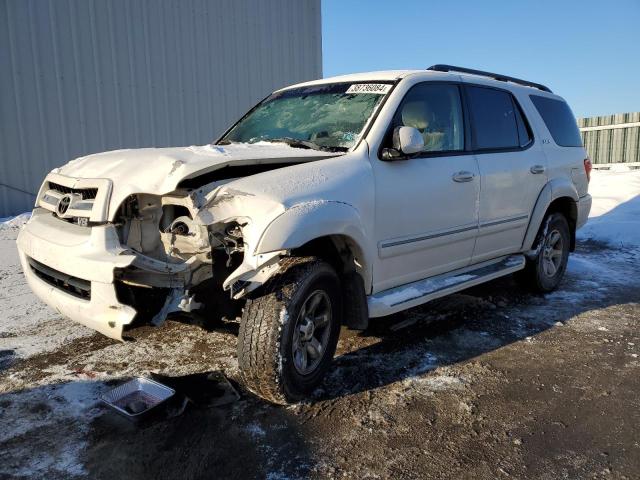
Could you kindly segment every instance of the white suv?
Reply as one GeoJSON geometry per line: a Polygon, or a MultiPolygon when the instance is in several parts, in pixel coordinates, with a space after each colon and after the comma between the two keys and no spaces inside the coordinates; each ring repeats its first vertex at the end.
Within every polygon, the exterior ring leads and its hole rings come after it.
{"type": "Polygon", "coordinates": [[[573,115],[564,100],[544,86],[506,76],[438,64],[424,71],[393,71],[358,74],[313,81],[278,90],[254,107],[214,144],[196,147],[121,150],[85,156],[52,171],[41,186],[32,217],[17,238],[22,265],[31,288],[41,299],[70,318],[115,339],[123,339],[123,331],[144,323],[161,324],[170,312],[197,310],[212,322],[242,314],[237,353],[244,382],[249,389],[273,403],[295,401],[316,388],[331,363],[341,326],[364,330],[370,317],[384,316],[516,271],[539,292],[557,288],[575,244],[575,231],[586,222],[592,199],[587,192],[590,168],[573,115]]]}

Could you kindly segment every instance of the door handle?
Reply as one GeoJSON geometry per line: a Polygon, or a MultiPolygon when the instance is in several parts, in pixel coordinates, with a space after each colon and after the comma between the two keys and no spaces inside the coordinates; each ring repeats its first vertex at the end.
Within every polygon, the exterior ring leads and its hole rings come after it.
{"type": "Polygon", "coordinates": [[[461,172],[454,173],[452,177],[453,181],[458,183],[469,182],[473,180],[475,176],[472,172],[466,171],[459,171],[461,172]]]}
{"type": "Polygon", "coordinates": [[[530,168],[530,172],[533,174],[539,174],[544,173],[546,169],[545,166],[541,165],[534,165],[530,168]]]}

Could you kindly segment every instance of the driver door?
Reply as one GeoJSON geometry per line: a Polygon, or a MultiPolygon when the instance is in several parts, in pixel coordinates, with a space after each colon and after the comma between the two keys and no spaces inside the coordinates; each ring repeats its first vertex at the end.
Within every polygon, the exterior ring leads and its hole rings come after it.
{"type": "Polygon", "coordinates": [[[390,147],[393,129],[400,126],[408,126],[418,129],[425,141],[424,150],[408,158],[385,162],[376,157],[372,159],[376,187],[375,228],[378,256],[374,272],[373,293],[466,266],[470,263],[478,230],[478,212],[480,185],[479,170],[475,156],[465,150],[465,124],[459,85],[450,83],[423,82],[416,85],[407,92],[395,115],[383,147],[390,147]]]}

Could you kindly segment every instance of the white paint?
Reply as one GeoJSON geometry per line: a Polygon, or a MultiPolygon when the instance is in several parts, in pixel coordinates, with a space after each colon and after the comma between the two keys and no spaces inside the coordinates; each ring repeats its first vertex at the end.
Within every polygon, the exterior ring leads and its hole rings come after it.
{"type": "MultiPolygon", "coordinates": [[[[399,162],[382,162],[376,157],[395,111],[409,89],[420,82],[471,79],[457,74],[428,71],[395,71],[349,76],[306,83],[311,85],[342,81],[351,83],[352,92],[376,91],[390,94],[364,139],[346,153],[331,153],[271,143],[217,145],[113,151],[78,158],[52,172],[50,179],[67,187],[90,188],[93,182],[100,187],[90,215],[93,221],[113,220],[124,200],[134,193],[174,200],[191,211],[195,223],[202,231],[198,247],[207,248],[208,230],[222,229],[232,220],[242,224],[244,256],[242,264],[223,281],[225,290],[242,280],[241,289],[233,292],[237,298],[257,287],[278,271],[278,259],[293,249],[322,236],[342,236],[357,254],[358,271],[363,277],[366,291],[373,294],[409,284],[413,285],[377,301],[380,313],[391,304],[399,309],[414,306],[412,298],[442,283],[442,288],[488,280],[494,276],[461,280],[465,268],[519,253],[534,203],[548,179],[583,184],[584,173],[573,178],[573,170],[582,171],[583,152],[579,149],[561,149],[553,145],[544,149],[537,143],[525,151],[512,155],[492,154],[492,161],[480,168],[475,155],[415,159],[399,162]],[[182,180],[227,167],[288,162],[292,165],[250,176],[217,181],[191,192],[175,191],[182,180]],[[538,164],[543,156],[549,159],[547,172],[531,180],[530,163],[538,164]],[[469,172],[471,181],[462,183],[452,181],[459,172],[469,172]],[[384,83],[369,83],[400,79],[393,91],[384,83]],[[513,155],[519,155],[520,162],[513,162],[513,155]],[[503,222],[514,217],[518,222],[503,222]]],[[[41,206],[23,229],[19,241],[25,275],[33,290],[59,312],[114,338],[119,338],[122,327],[130,322],[136,312],[118,301],[113,283],[114,268],[142,262],[152,275],[155,268],[173,272],[186,290],[190,273],[203,263],[199,260],[170,258],[178,261],[153,261],[133,251],[142,241],[124,249],[112,224],[81,228],[55,218],[49,212],[55,207],[44,202],[48,184],[37,196],[41,206]],[[66,274],[93,282],[91,303],[76,300],[43,282],[29,270],[26,255],[66,274]]],[[[532,88],[473,76],[473,82],[509,89],[522,103],[537,139],[548,136],[527,98],[532,88]]],[[[520,269],[515,263],[501,273],[520,269]]],[[[559,98],[551,94],[535,91],[542,96],[559,98]]],[[[580,205],[582,216],[589,205],[580,205]]],[[[155,229],[145,234],[147,238],[156,233],[155,229]]]]}
{"type": "MultiPolygon", "coordinates": [[[[325,152],[295,148],[282,144],[261,142],[253,144],[236,144],[220,146],[209,145],[185,147],[118,150],[94,154],[78,158],[52,172],[64,178],[57,178],[57,183],[63,182],[65,177],[72,184],[78,179],[109,179],[114,186],[108,201],[107,217],[101,220],[112,219],[125,198],[132,194],[139,193],[167,194],[175,190],[179,182],[190,177],[230,165],[236,166],[259,163],[269,163],[296,162],[321,158],[331,156],[325,152]]],[[[44,196],[44,191],[40,191],[38,202],[44,196]]]]}

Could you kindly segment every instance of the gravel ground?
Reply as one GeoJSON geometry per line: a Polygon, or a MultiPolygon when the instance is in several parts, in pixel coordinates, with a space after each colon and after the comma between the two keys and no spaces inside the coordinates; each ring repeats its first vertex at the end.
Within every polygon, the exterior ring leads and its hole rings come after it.
{"type": "Polygon", "coordinates": [[[135,341],[119,344],[74,324],[42,305],[27,289],[15,255],[16,228],[0,230],[0,248],[5,254],[0,261],[0,440],[0,478],[270,478],[551,478],[637,478],[640,471],[640,367],[640,250],[614,250],[592,243],[581,243],[571,259],[568,274],[559,291],[542,297],[528,294],[509,277],[376,322],[362,335],[342,335],[332,374],[309,402],[285,408],[270,406],[240,388],[241,399],[223,407],[190,406],[180,415],[136,427],[97,403],[98,395],[131,376],[159,373],[189,381],[208,371],[222,371],[233,381],[238,377],[235,347],[238,325],[231,321],[210,332],[186,321],[169,321],[162,327],[137,330],[135,341]]]}
{"type": "Polygon", "coordinates": [[[560,478],[640,478],[640,203],[640,171],[595,172],[589,189],[594,196],[593,216],[583,231],[560,290],[548,295],[531,295],[507,277],[393,316],[372,321],[369,330],[357,335],[343,332],[331,375],[307,402],[285,408],[272,406],[241,389],[235,352],[238,323],[229,321],[207,329],[193,319],[175,318],[159,328],[137,329],[132,342],[118,343],[71,322],[38,301],[26,286],[14,244],[23,216],[0,224],[0,478],[73,479],[171,479],[424,478],[431,479],[560,478]],[[164,417],[135,426],[99,403],[99,395],[135,376],[154,376],[187,390],[197,390],[200,398],[181,412],[179,401],[163,409],[164,417]],[[206,406],[214,397],[206,379],[209,372],[222,372],[238,388],[240,399],[224,406],[206,406]]]}

